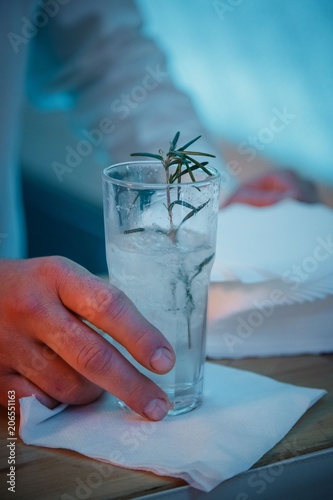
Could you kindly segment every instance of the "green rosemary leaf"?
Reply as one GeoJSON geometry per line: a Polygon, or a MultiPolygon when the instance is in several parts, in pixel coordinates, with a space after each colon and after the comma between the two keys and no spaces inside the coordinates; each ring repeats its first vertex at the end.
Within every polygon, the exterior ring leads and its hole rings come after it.
{"type": "Polygon", "coordinates": [[[203,170],[206,174],[211,176],[213,174],[207,169],[206,169],[204,165],[193,158],[192,158],[187,155],[185,155],[186,158],[190,160],[199,168],[203,170]]]}
{"type": "Polygon", "coordinates": [[[131,153],[131,156],[151,157],[157,159],[161,161],[163,161],[163,157],[161,155],[150,153],[131,153]]]}
{"type": "Polygon", "coordinates": [[[215,254],[216,253],[213,253],[202,262],[198,265],[196,267],[196,272],[192,277],[190,281],[192,282],[194,278],[198,275],[207,264],[214,258],[215,254]]]}
{"type": "Polygon", "coordinates": [[[171,151],[175,150],[180,134],[180,132],[177,132],[170,145],[170,151],[171,151]]]}
{"type": "MultiPolygon", "coordinates": [[[[179,180],[181,176],[185,175],[188,173],[187,170],[179,170],[179,172],[177,168],[177,171],[171,176],[170,183],[172,183],[176,180],[178,179],[179,180]]],[[[202,167],[197,166],[195,165],[196,166],[191,166],[190,168],[192,172],[202,167]]],[[[202,165],[204,166],[208,164],[208,162],[203,162],[202,165]]]]}
{"type": "Polygon", "coordinates": [[[170,165],[176,164],[178,165],[176,171],[172,174],[169,175],[169,182],[170,184],[174,183],[175,180],[178,180],[178,182],[181,182],[181,178],[180,180],[182,174],[181,165],[178,161],[173,161],[175,162],[171,162],[170,165]]]}
{"type": "Polygon", "coordinates": [[[206,202],[199,206],[195,208],[185,216],[183,220],[180,223],[178,227],[179,227],[186,221],[197,213],[205,207],[209,202],[209,200],[206,201],[206,202]]]}
{"type": "Polygon", "coordinates": [[[195,182],[195,178],[193,174],[192,170],[187,163],[185,166],[186,171],[187,171],[191,178],[192,182],[195,182]]]}
{"type": "Polygon", "coordinates": [[[173,205],[180,205],[191,210],[195,210],[196,208],[192,205],[182,200],[174,200],[169,206],[169,210],[173,210],[171,209],[175,206],[173,205]]]}
{"type": "Polygon", "coordinates": [[[168,168],[173,165],[178,165],[177,170],[179,166],[180,169],[182,165],[182,164],[189,163],[190,163],[186,158],[184,162],[177,158],[176,159],[169,162],[168,163],[167,168],[168,168]]]}
{"type": "Polygon", "coordinates": [[[185,144],[185,145],[178,149],[179,151],[183,151],[184,150],[189,146],[195,142],[200,138],[201,138],[201,135],[199,135],[199,136],[185,144]]]}
{"type": "Polygon", "coordinates": [[[137,228],[126,230],[125,229],[124,234],[129,234],[138,232],[142,232],[145,231],[145,228],[139,227],[141,228],[137,228]]]}
{"type": "Polygon", "coordinates": [[[201,152],[186,151],[186,155],[192,155],[205,156],[209,157],[216,158],[216,156],[212,154],[201,152]]]}
{"type": "Polygon", "coordinates": [[[167,153],[167,158],[168,158],[167,162],[167,166],[169,166],[173,164],[177,164],[181,167],[182,166],[186,167],[188,165],[192,162],[193,163],[192,159],[186,156],[184,152],[176,151],[175,149],[175,151],[167,153]]]}

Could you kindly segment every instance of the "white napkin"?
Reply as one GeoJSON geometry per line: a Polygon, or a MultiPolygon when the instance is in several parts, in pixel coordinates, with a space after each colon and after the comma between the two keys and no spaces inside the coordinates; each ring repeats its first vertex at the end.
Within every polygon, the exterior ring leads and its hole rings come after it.
{"type": "Polygon", "coordinates": [[[90,457],[128,468],[153,471],[157,474],[173,476],[182,478],[194,487],[208,492],[221,482],[249,468],[274,445],[281,440],[307,409],[325,394],[324,390],[299,387],[283,383],[249,372],[208,363],[205,367],[204,404],[190,413],[174,417],[166,417],[162,422],[149,422],[132,412],[119,409],[112,395],[106,394],[92,404],[78,407],[62,405],[52,410],[46,408],[33,397],[20,398],[21,412],[20,436],[25,443],[56,448],[71,449],[90,457]]]}
{"type": "Polygon", "coordinates": [[[267,207],[257,207],[241,204],[234,204],[221,210],[219,214],[216,255],[211,276],[212,281],[241,281],[245,283],[256,283],[278,278],[284,279],[287,284],[299,277],[301,283],[317,280],[331,274],[331,285],[330,290],[333,294],[333,209],[320,204],[307,204],[288,199],[267,207]]]}
{"type": "Polygon", "coordinates": [[[208,314],[207,355],[211,358],[258,356],[270,356],[333,352],[332,322],[333,318],[333,210],[321,204],[310,205],[291,200],[285,200],[272,206],[259,208],[240,204],[231,205],[219,213],[218,235],[216,257],[212,271],[212,282],[208,314]]]}
{"type": "Polygon", "coordinates": [[[238,282],[212,283],[209,297],[207,331],[206,354],[211,359],[308,354],[328,353],[333,352],[333,295],[326,293],[324,277],[319,285],[316,281],[314,289],[304,286],[294,291],[276,280],[264,283],[248,284],[238,282]]]}

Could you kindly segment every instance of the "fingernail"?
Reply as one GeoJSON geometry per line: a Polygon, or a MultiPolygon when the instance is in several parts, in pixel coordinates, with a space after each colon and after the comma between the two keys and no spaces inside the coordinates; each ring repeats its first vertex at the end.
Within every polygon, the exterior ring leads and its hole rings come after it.
{"type": "Polygon", "coordinates": [[[154,399],[148,403],[143,412],[146,417],[152,420],[156,420],[157,421],[163,419],[163,417],[167,414],[168,410],[168,405],[166,401],[162,399],[154,399]]]}
{"type": "Polygon", "coordinates": [[[172,352],[168,349],[164,347],[157,349],[152,356],[150,360],[150,363],[153,369],[159,372],[168,372],[173,367],[174,363],[174,356],[172,352]]]}

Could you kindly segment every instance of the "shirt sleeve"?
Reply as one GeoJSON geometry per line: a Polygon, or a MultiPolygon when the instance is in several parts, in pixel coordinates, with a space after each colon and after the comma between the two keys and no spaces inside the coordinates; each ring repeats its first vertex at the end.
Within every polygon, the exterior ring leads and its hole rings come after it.
{"type": "Polygon", "coordinates": [[[233,190],[235,183],[233,177],[228,173],[218,150],[201,123],[189,97],[176,86],[171,78],[164,55],[154,41],[143,35],[141,15],[133,0],[101,0],[93,2],[86,0],[72,1],[62,5],[44,29],[40,29],[34,40],[28,82],[28,94],[34,104],[44,110],[61,110],[66,114],[69,127],[78,140],[87,140],[87,130],[93,129],[100,141],[93,151],[105,165],[128,160],[130,153],[138,150],[157,152],[159,148],[167,149],[170,141],[179,129],[182,143],[202,134],[198,147],[204,151],[216,154],[216,160],[210,163],[224,171],[224,192],[233,190]]]}

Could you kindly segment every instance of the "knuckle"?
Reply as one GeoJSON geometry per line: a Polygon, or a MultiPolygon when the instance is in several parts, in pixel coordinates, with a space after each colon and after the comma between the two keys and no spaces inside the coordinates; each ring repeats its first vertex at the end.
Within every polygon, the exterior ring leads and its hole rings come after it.
{"type": "Polygon", "coordinates": [[[44,307],[40,301],[38,297],[35,297],[29,294],[25,294],[20,298],[20,302],[18,305],[19,309],[24,313],[27,315],[32,316],[40,316],[44,311],[44,307]]]}
{"type": "Polygon", "coordinates": [[[53,268],[57,270],[60,269],[64,269],[68,267],[70,262],[72,262],[67,258],[62,256],[56,255],[46,257],[44,262],[46,263],[48,268],[53,268]]]}
{"type": "Polygon", "coordinates": [[[40,298],[33,293],[31,293],[31,289],[26,290],[16,289],[11,295],[8,299],[4,309],[6,312],[9,318],[19,318],[21,319],[30,317],[39,318],[45,314],[45,308],[40,298]]]}
{"type": "Polygon", "coordinates": [[[77,363],[78,367],[86,373],[97,375],[101,373],[105,373],[109,369],[112,364],[112,353],[111,349],[107,349],[103,346],[98,346],[92,343],[83,347],[77,356],[77,363]]]}
{"type": "Polygon", "coordinates": [[[97,292],[92,301],[92,311],[96,314],[112,317],[112,319],[125,315],[128,308],[128,302],[127,298],[124,293],[120,290],[115,288],[111,290],[108,288],[101,290],[97,292]]]}
{"type": "Polygon", "coordinates": [[[139,381],[133,380],[132,384],[126,388],[126,403],[130,405],[130,406],[137,407],[141,406],[143,395],[148,389],[148,388],[143,385],[143,382],[141,378],[139,383],[139,381]]]}
{"type": "Polygon", "coordinates": [[[47,305],[53,299],[52,290],[60,275],[66,273],[69,269],[68,259],[58,256],[32,259],[27,259],[24,263],[25,273],[22,274],[22,279],[12,283],[11,292],[8,296],[2,298],[4,307],[5,314],[11,319],[14,317],[32,317],[37,318],[43,316],[47,311],[47,305]]]}
{"type": "Polygon", "coordinates": [[[44,358],[50,361],[58,356],[62,357],[64,352],[68,354],[75,351],[80,344],[80,338],[82,335],[82,326],[79,321],[69,316],[60,318],[60,315],[49,315],[47,322],[44,323],[44,329],[40,333],[36,331],[36,337],[40,339],[43,344],[41,349],[44,358]],[[49,324],[49,328],[45,328],[49,324]]]}
{"type": "Polygon", "coordinates": [[[136,408],[140,406],[142,394],[139,387],[136,385],[131,386],[133,387],[127,387],[126,390],[126,394],[123,398],[124,402],[131,408],[136,408]]]}
{"type": "Polygon", "coordinates": [[[65,403],[70,404],[86,404],[91,402],[95,400],[103,391],[102,389],[90,383],[86,380],[82,380],[72,384],[58,395],[57,399],[65,403]]]}
{"type": "Polygon", "coordinates": [[[39,272],[41,276],[46,278],[46,280],[53,282],[57,282],[61,278],[66,279],[66,277],[71,268],[70,264],[71,262],[70,260],[64,257],[60,256],[50,256],[40,260],[39,272]]]}
{"type": "Polygon", "coordinates": [[[113,306],[113,301],[114,299],[109,291],[110,290],[100,290],[94,297],[93,299],[92,308],[97,312],[102,314],[109,313],[113,306]]]}
{"type": "Polygon", "coordinates": [[[150,345],[152,341],[152,331],[151,329],[148,325],[146,328],[142,328],[138,329],[134,332],[133,333],[132,340],[133,346],[139,350],[143,350],[145,347],[150,346],[150,345]]]}
{"type": "Polygon", "coordinates": [[[82,389],[81,385],[77,384],[74,384],[66,388],[62,388],[61,391],[58,391],[58,394],[55,395],[57,400],[61,401],[62,403],[71,404],[79,403],[82,395],[82,389]]]}
{"type": "Polygon", "coordinates": [[[55,395],[58,400],[68,404],[80,403],[85,388],[85,384],[81,382],[77,381],[70,384],[66,386],[66,385],[61,387],[61,391],[59,389],[55,395]]]}

